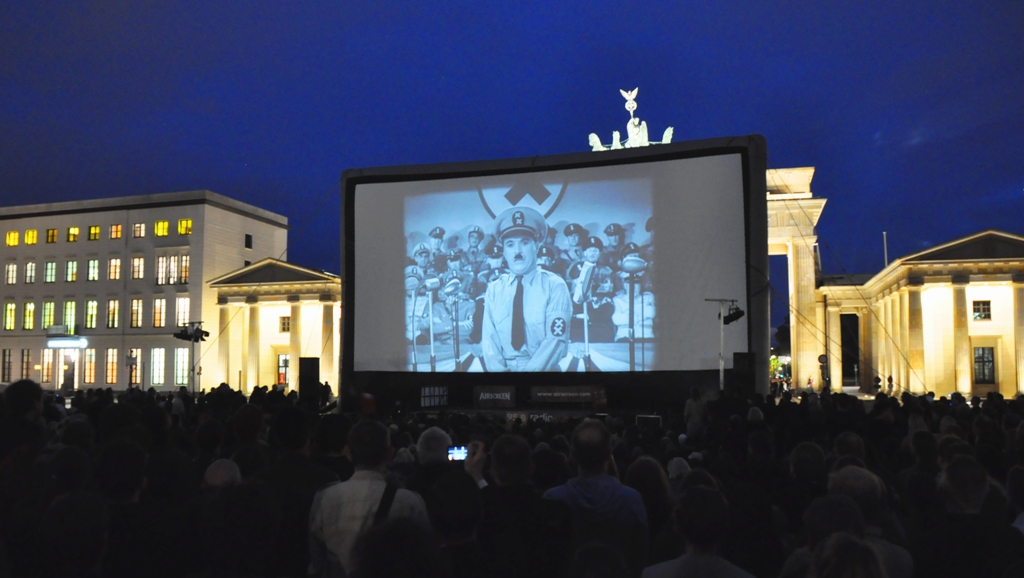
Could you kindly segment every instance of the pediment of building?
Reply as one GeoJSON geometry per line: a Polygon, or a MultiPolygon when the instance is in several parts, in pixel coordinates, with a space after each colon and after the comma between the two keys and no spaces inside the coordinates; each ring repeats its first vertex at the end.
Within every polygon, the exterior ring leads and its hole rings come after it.
{"type": "Polygon", "coordinates": [[[223,275],[209,282],[211,287],[221,287],[242,285],[273,284],[290,284],[310,282],[337,282],[338,277],[324,272],[307,268],[275,259],[268,258],[223,275]]]}
{"type": "Polygon", "coordinates": [[[974,261],[1020,259],[1024,259],[1024,237],[994,230],[988,230],[935,247],[903,258],[902,262],[906,264],[925,262],[958,261],[974,261]]]}

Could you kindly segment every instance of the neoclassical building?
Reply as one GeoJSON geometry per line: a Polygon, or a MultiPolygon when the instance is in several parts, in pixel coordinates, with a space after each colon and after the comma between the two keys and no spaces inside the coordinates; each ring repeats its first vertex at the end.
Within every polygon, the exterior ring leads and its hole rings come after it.
{"type": "Polygon", "coordinates": [[[298,362],[302,357],[319,359],[319,382],[329,382],[337,388],[337,369],[335,361],[340,353],[341,280],[338,276],[270,258],[266,258],[211,280],[208,287],[215,292],[218,310],[217,371],[216,381],[226,383],[247,393],[258,385],[285,385],[294,390],[298,389],[298,362]]]}
{"type": "Polygon", "coordinates": [[[857,344],[857,362],[859,385],[868,392],[877,376],[884,384],[891,375],[896,391],[977,394],[998,391],[1008,397],[1024,391],[1024,237],[991,229],[895,260],[875,275],[822,276],[816,255],[816,226],[827,200],[813,196],[810,188],[814,167],[768,170],[769,253],[788,258],[793,383],[803,386],[810,382],[819,389],[826,371],[835,390],[843,381],[843,315],[857,315],[857,344]],[[826,355],[827,365],[818,362],[821,355],[826,355]]]}

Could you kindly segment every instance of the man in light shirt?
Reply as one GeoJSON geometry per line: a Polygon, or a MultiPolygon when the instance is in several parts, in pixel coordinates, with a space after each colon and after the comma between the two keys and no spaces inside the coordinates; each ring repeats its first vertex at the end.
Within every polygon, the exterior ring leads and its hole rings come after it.
{"type": "Polygon", "coordinates": [[[326,578],[350,575],[354,568],[352,549],[358,537],[380,519],[408,518],[429,529],[429,521],[423,499],[416,493],[403,489],[385,491],[388,487],[384,475],[391,453],[389,430],[381,423],[368,420],[357,423],[348,434],[348,448],[355,472],[349,480],[327,486],[316,493],[310,513],[310,531],[311,551],[309,575],[326,578]],[[377,512],[381,508],[387,509],[387,515],[383,516],[377,512]]]}

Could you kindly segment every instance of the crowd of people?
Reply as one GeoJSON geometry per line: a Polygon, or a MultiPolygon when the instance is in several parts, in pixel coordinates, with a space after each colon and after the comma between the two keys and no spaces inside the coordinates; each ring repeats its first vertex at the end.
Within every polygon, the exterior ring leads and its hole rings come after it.
{"type": "Polygon", "coordinates": [[[257,388],[249,397],[224,385],[204,394],[98,390],[79,391],[68,403],[27,379],[8,386],[0,398],[0,576],[162,576],[572,577],[995,577],[1024,575],[1024,399],[947,397],[880,394],[868,403],[846,394],[784,393],[781,399],[694,394],[684,405],[663,408],[662,423],[615,414],[542,421],[508,421],[500,414],[448,412],[383,416],[325,411],[275,389],[257,388]],[[449,461],[450,446],[468,446],[465,461],[449,461]]]}

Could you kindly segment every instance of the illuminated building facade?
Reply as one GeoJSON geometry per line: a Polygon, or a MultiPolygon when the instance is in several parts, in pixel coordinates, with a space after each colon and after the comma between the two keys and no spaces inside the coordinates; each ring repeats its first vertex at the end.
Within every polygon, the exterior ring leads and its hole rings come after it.
{"type": "Polygon", "coordinates": [[[859,357],[856,361],[858,384],[863,391],[871,391],[877,376],[886,390],[891,375],[895,391],[978,394],[996,391],[1010,397],[1024,391],[1024,237],[997,231],[985,231],[895,260],[876,275],[822,276],[818,264],[816,226],[827,200],[813,196],[810,188],[814,167],[768,170],[769,253],[788,257],[789,296],[793,385],[803,387],[810,383],[819,390],[826,375],[836,391],[843,381],[842,315],[856,315],[859,357]],[[827,355],[827,365],[818,362],[821,355],[827,355]]]}
{"type": "Polygon", "coordinates": [[[266,258],[286,258],[288,223],[283,216],[204,190],[196,191],[7,207],[0,214],[0,233],[5,238],[0,253],[4,276],[0,298],[3,324],[0,333],[0,384],[28,377],[56,389],[107,387],[124,390],[128,385],[163,388],[189,385],[191,344],[171,336],[182,326],[202,320],[211,337],[195,346],[198,365],[204,368],[195,385],[215,386],[229,374],[220,364],[215,341],[220,314],[216,292],[207,281],[266,258]],[[68,342],[85,338],[83,348],[71,347],[68,342]]]}
{"type": "Polygon", "coordinates": [[[218,375],[216,379],[248,393],[257,385],[287,385],[293,390],[298,390],[298,370],[300,357],[319,359],[319,381],[337,385],[337,368],[335,362],[340,353],[340,318],[341,282],[338,276],[268,258],[211,280],[209,285],[216,294],[218,339],[211,354],[217,358],[218,375]]]}

